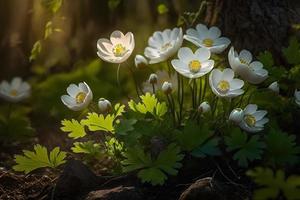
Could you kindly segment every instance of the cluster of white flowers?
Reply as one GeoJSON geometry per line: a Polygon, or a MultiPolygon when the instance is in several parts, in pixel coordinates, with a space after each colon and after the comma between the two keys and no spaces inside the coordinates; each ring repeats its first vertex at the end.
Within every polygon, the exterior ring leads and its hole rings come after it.
{"type": "MultiPolygon", "coordinates": [[[[145,48],[144,53],[145,57],[139,54],[135,56],[134,62],[137,69],[141,69],[145,68],[150,64],[154,64],[162,62],[169,61],[177,73],[189,79],[197,79],[207,75],[209,76],[209,84],[213,93],[218,97],[229,99],[234,98],[244,93],[243,87],[245,81],[251,84],[259,84],[268,78],[268,71],[264,68],[262,63],[253,59],[252,53],[244,49],[238,53],[232,46],[228,53],[228,60],[230,67],[222,70],[214,68],[214,60],[211,59],[211,54],[221,54],[230,45],[231,41],[227,38],[221,36],[220,28],[213,26],[209,28],[203,24],[199,24],[194,28],[189,28],[184,35],[181,28],[167,29],[163,31],[155,31],[148,41],[148,47],[145,48]],[[184,39],[194,44],[198,48],[194,51],[188,47],[182,47],[184,39]],[[178,58],[172,59],[177,53],[178,58]],[[241,79],[235,78],[238,75],[241,79]]],[[[108,62],[121,64],[127,60],[133,52],[135,44],[134,36],[131,32],[124,34],[119,31],[115,31],[111,34],[110,39],[101,38],[97,42],[98,56],[103,60],[108,62]]],[[[257,110],[257,105],[250,104],[243,109],[237,107],[230,113],[229,120],[240,126],[244,130],[250,132],[257,132],[263,130],[264,126],[269,120],[265,116],[268,111],[261,110],[257,110]]],[[[93,98],[92,92],[86,83],[79,83],[78,87],[72,83],[67,89],[68,95],[63,95],[61,98],[64,104],[72,110],[81,110],[87,107],[93,98]]],[[[177,89],[178,78],[176,73],[160,71],[151,74],[147,82],[143,83],[143,92],[154,92],[160,89],[165,93],[168,94],[177,89]]],[[[111,105],[108,100],[101,98],[97,104],[101,112],[106,112],[111,109],[111,105]]],[[[210,112],[211,108],[208,102],[204,101],[198,106],[198,111],[202,113],[210,112]]],[[[279,84],[275,81],[267,88],[275,93],[279,93],[279,84]]],[[[300,91],[295,90],[295,101],[300,107],[300,91]]]]}

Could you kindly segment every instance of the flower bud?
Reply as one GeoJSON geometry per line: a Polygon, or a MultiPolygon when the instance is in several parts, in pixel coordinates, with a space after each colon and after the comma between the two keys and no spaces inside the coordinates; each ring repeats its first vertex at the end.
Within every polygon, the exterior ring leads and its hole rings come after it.
{"type": "Polygon", "coordinates": [[[148,64],[148,62],[144,56],[140,55],[136,55],[135,58],[135,64],[136,68],[140,69],[145,68],[148,64]]]}
{"type": "Polygon", "coordinates": [[[170,94],[172,91],[173,90],[172,85],[170,82],[167,82],[165,81],[162,86],[162,91],[166,94],[170,94]]]}
{"type": "Polygon", "coordinates": [[[279,85],[277,81],[273,82],[273,83],[269,85],[268,89],[269,89],[274,92],[278,94],[279,92],[279,85]]]}
{"type": "Polygon", "coordinates": [[[210,111],[211,109],[211,108],[208,102],[204,101],[206,102],[203,102],[199,105],[198,110],[200,113],[206,113],[210,111]]]}
{"type": "Polygon", "coordinates": [[[104,98],[100,98],[98,102],[98,106],[101,113],[105,113],[110,112],[110,111],[112,107],[110,101],[109,101],[104,98]]]}
{"type": "Polygon", "coordinates": [[[157,80],[158,78],[156,74],[155,73],[151,73],[153,74],[150,74],[149,79],[149,83],[152,84],[157,84],[157,80]]]}
{"type": "Polygon", "coordinates": [[[231,114],[230,112],[229,120],[237,124],[241,122],[244,116],[244,111],[240,108],[234,108],[236,109],[232,110],[231,114]]]}

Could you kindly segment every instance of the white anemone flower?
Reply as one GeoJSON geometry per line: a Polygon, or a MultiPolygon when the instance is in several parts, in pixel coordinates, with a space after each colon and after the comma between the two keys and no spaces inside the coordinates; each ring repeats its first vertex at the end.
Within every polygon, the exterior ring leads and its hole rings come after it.
{"type": "Polygon", "coordinates": [[[62,102],[70,109],[74,111],[79,111],[85,109],[93,99],[93,94],[88,85],[84,82],[80,82],[78,85],[78,86],[74,84],[70,84],[67,89],[67,91],[68,95],[62,95],[61,98],[62,102]]]}
{"type": "Polygon", "coordinates": [[[29,97],[31,92],[31,87],[27,82],[21,81],[23,80],[19,77],[14,77],[10,83],[9,83],[6,81],[2,81],[0,85],[0,97],[8,101],[16,103],[17,102],[19,102],[29,97]]]}
{"type": "Polygon", "coordinates": [[[175,28],[171,30],[169,29],[164,30],[163,32],[159,31],[154,32],[154,34],[149,38],[148,43],[148,47],[146,47],[144,53],[146,57],[150,60],[148,63],[153,64],[165,61],[175,54],[181,46],[183,41],[183,36],[182,29],[180,28],[175,28]]]}
{"type": "Polygon", "coordinates": [[[239,75],[245,80],[253,84],[259,84],[265,80],[268,76],[268,71],[264,69],[263,70],[263,65],[262,63],[258,61],[253,61],[252,63],[252,53],[247,50],[242,50],[238,55],[238,52],[234,50],[234,49],[232,46],[228,54],[228,58],[231,68],[239,75]]]}
{"type": "Polygon", "coordinates": [[[220,97],[232,98],[240,95],[244,93],[244,90],[240,88],[242,88],[244,84],[244,81],[234,78],[234,71],[229,68],[227,68],[222,71],[218,69],[213,69],[209,77],[209,83],[212,90],[214,94],[220,97]]]}
{"type": "MultiPolygon", "coordinates": [[[[164,82],[168,82],[172,84],[172,87],[173,91],[177,90],[178,84],[177,78],[177,74],[175,73],[173,73],[169,75],[168,72],[162,70],[158,70],[160,71],[155,72],[156,76],[156,84],[154,81],[154,87],[155,91],[159,90],[161,89],[164,82]]],[[[149,76],[149,79],[142,84],[142,89],[144,93],[148,93],[146,92],[152,93],[153,91],[153,87],[151,83],[150,82],[151,80],[149,76]]]]}
{"type": "Polygon", "coordinates": [[[300,106],[300,91],[295,90],[294,97],[295,95],[295,103],[300,106]]]}
{"type": "Polygon", "coordinates": [[[121,31],[115,30],[117,31],[112,32],[110,36],[110,40],[106,39],[107,38],[102,38],[97,41],[97,47],[98,51],[97,53],[100,58],[105,61],[112,63],[122,63],[128,59],[132,52],[135,46],[134,36],[131,32],[127,32],[125,36],[121,31]]]}
{"type": "Polygon", "coordinates": [[[201,77],[208,73],[213,69],[214,65],[214,61],[209,59],[211,55],[210,51],[206,48],[201,48],[197,49],[195,53],[189,48],[188,47],[184,47],[179,49],[178,54],[178,58],[180,59],[175,59],[171,61],[172,65],[177,72],[188,78],[192,79],[201,77]]]}
{"type": "Polygon", "coordinates": [[[185,36],[184,34],[184,39],[189,41],[199,47],[205,47],[209,49],[212,53],[220,53],[224,51],[229,45],[231,41],[228,38],[224,37],[219,37],[221,36],[221,32],[219,28],[214,26],[213,26],[208,29],[206,25],[201,24],[197,24],[196,29],[191,28],[187,30],[185,36]]]}
{"type": "Polygon", "coordinates": [[[269,122],[269,119],[264,116],[267,114],[267,111],[263,110],[257,110],[257,105],[253,104],[250,104],[246,106],[243,113],[244,113],[243,117],[239,124],[240,128],[241,128],[246,131],[251,133],[255,133],[263,130],[266,123],[269,122]]]}

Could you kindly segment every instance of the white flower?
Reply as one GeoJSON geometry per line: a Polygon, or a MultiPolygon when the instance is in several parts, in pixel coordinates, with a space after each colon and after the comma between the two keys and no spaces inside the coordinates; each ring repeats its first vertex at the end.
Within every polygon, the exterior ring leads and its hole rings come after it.
{"type": "MultiPolygon", "coordinates": [[[[157,82],[154,86],[155,91],[160,90],[164,82],[168,82],[172,84],[172,89],[175,90],[176,90],[178,86],[177,75],[176,73],[169,75],[168,72],[161,70],[160,70],[155,73],[157,77],[157,82]]],[[[142,89],[144,93],[148,93],[146,92],[152,93],[153,91],[153,87],[151,83],[150,82],[151,74],[148,80],[142,84],[142,89]]]]}
{"type": "Polygon", "coordinates": [[[136,68],[140,69],[145,68],[148,64],[148,62],[144,56],[140,55],[136,55],[135,58],[135,60],[134,60],[136,68]]]}
{"type": "Polygon", "coordinates": [[[243,87],[244,83],[242,80],[238,79],[234,79],[234,71],[229,68],[227,68],[222,71],[218,69],[214,69],[211,73],[209,77],[209,83],[212,90],[214,94],[220,97],[224,97],[231,98],[238,96],[244,93],[244,90],[240,89],[243,87]]]}
{"type": "Polygon", "coordinates": [[[198,110],[198,111],[202,113],[206,113],[210,111],[211,109],[211,108],[208,102],[204,101],[206,102],[203,102],[199,105],[198,110]]]}
{"type": "Polygon", "coordinates": [[[70,109],[74,111],[78,111],[82,110],[87,107],[92,100],[93,96],[93,94],[88,85],[84,82],[80,82],[78,85],[78,86],[74,84],[70,84],[67,89],[67,91],[68,95],[65,95],[61,96],[61,99],[64,104],[70,109]]]}
{"type": "Polygon", "coordinates": [[[172,88],[172,83],[166,82],[164,82],[162,86],[162,90],[165,94],[169,94],[172,93],[173,87],[172,88]]]}
{"type": "Polygon", "coordinates": [[[101,113],[105,113],[109,112],[112,108],[110,101],[108,101],[108,100],[104,98],[100,98],[98,102],[98,106],[101,113]]]}
{"type": "Polygon", "coordinates": [[[110,40],[106,39],[107,38],[102,38],[97,41],[97,47],[98,51],[97,53],[100,58],[105,61],[113,63],[121,63],[127,60],[131,54],[135,46],[134,35],[130,32],[129,32],[125,35],[120,31],[114,31],[110,36],[110,40]]]}
{"type": "Polygon", "coordinates": [[[160,31],[154,32],[154,34],[149,38],[148,43],[148,47],[145,48],[145,52],[144,53],[147,58],[151,60],[148,63],[153,64],[165,61],[169,58],[175,54],[182,44],[183,40],[183,36],[182,29],[180,28],[175,28],[171,30],[167,29],[162,32],[160,31]]]}
{"type": "Polygon", "coordinates": [[[269,89],[274,92],[278,94],[279,92],[279,85],[277,81],[273,82],[273,83],[269,85],[268,89],[269,89]]]}
{"type": "Polygon", "coordinates": [[[196,78],[203,76],[208,73],[212,70],[214,66],[214,62],[213,60],[209,60],[211,54],[209,50],[206,48],[201,48],[197,49],[195,53],[189,48],[188,47],[184,47],[179,49],[178,54],[178,58],[180,59],[175,59],[171,61],[172,64],[175,70],[184,76],[191,79],[196,78]]]}
{"type": "Polygon", "coordinates": [[[263,110],[257,110],[257,105],[253,104],[250,104],[246,106],[244,110],[244,114],[243,118],[239,124],[240,128],[241,128],[246,131],[249,132],[253,133],[261,131],[264,129],[264,125],[270,120],[264,116],[267,114],[267,111],[263,110]]]}
{"type": "Polygon", "coordinates": [[[295,95],[295,101],[300,107],[300,91],[295,90],[294,97],[295,95]]]}
{"type": "Polygon", "coordinates": [[[224,51],[228,46],[230,44],[230,40],[228,38],[224,37],[219,37],[221,36],[221,32],[219,28],[214,26],[213,26],[208,29],[206,25],[201,24],[197,24],[196,29],[191,28],[186,31],[186,35],[184,35],[184,39],[188,40],[194,44],[199,47],[205,47],[209,49],[212,53],[220,53],[224,51]]]}
{"type": "Polygon", "coordinates": [[[244,116],[244,111],[240,108],[236,108],[233,110],[232,111],[229,116],[229,120],[235,123],[235,124],[239,124],[242,120],[244,116]]]}
{"type": "Polygon", "coordinates": [[[8,101],[13,102],[19,102],[29,97],[31,92],[31,87],[27,82],[23,82],[21,78],[17,77],[16,77],[12,79],[11,83],[9,83],[6,81],[2,81],[0,85],[0,97],[8,101]]]}
{"type": "Polygon", "coordinates": [[[263,70],[263,65],[262,63],[258,61],[253,61],[252,63],[252,55],[249,51],[245,50],[242,50],[239,54],[235,51],[233,47],[232,46],[228,54],[228,58],[231,68],[239,75],[245,80],[253,84],[258,84],[264,81],[268,76],[268,71],[264,69],[263,70]]]}

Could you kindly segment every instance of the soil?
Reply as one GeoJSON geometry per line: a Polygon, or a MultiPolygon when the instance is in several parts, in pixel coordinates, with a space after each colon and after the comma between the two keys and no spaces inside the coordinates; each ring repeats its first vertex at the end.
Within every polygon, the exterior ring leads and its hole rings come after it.
{"type": "Polygon", "coordinates": [[[149,184],[142,184],[136,177],[134,173],[120,176],[104,176],[94,174],[89,168],[79,161],[75,160],[71,160],[66,163],[62,172],[56,174],[52,173],[48,170],[39,171],[29,175],[17,175],[9,171],[2,170],[0,177],[0,199],[7,200],[88,200],[121,200],[125,199],[132,200],[199,200],[197,199],[234,200],[245,199],[250,196],[250,189],[251,184],[245,179],[239,180],[233,176],[237,176],[232,170],[223,166],[216,166],[216,161],[208,160],[204,159],[203,163],[206,163],[205,168],[199,168],[199,163],[193,163],[189,160],[186,160],[187,164],[176,177],[171,177],[164,186],[152,186],[149,184]],[[219,170],[224,169],[224,171],[219,170]]]}

